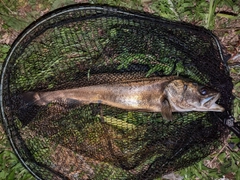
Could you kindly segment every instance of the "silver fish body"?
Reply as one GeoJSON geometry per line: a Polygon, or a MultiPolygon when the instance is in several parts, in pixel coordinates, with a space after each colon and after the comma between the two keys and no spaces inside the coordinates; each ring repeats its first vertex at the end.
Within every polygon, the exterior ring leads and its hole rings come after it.
{"type": "Polygon", "coordinates": [[[151,112],[161,112],[164,119],[172,120],[172,112],[202,111],[216,111],[220,112],[224,111],[224,108],[215,103],[219,98],[220,94],[211,88],[205,87],[184,79],[175,76],[173,77],[165,77],[142,79],[133,82],[131,81],[122,82],[111,84],[105,84],[89,86],[72,89],[61,90],[45,92],[27,92],[22,95],[23,101],[28,104],[32,104],[40,106],[44,106],[52,102],[60,100],[72,100],[72,102],[84,105],[95,103],[103,104],[122,109],[129,110],[151,112]]]}

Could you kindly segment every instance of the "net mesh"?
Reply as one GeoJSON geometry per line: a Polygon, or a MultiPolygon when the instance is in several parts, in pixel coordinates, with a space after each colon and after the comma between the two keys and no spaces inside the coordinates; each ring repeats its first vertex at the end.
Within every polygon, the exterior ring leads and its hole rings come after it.
{"type": "Polygon", "coordinates": [[[216,149],[229,132],[217,119],[227,117],[231,111],[233,87],[226,63],[226,56],[216,37],[206,29],[181,22],[173,22],[148,14],[107,6],[74,5],[54,11],[44,16],[26,28],[14,43],[3,66],[1,81],[2,91],[2,119],[14,149],[21,161],[35,177],[43,179],[153,179],[159,177],[163,174],[186,167],[204,158],[216,149]],[[115,83],[143,78],[170,76],[175,75],[186,77],[196,82],[212,87],[221,93],[221,97],[218,102],[226,111],[221,113],[207,112],[174,113],[174,121],[164,120],[160,113],[129,111],[100,104],[93,104],[82,106],[76,105],[59,100],[45,106],[27,105],[22,103],[21,96],[24,92],[33,91],[43,92],[75,88],[101,84],[115,83]]]}

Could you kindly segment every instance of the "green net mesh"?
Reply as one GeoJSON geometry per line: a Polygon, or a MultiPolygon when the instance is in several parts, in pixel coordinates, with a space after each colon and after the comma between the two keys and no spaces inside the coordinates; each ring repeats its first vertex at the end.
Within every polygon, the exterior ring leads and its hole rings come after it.
{"type": "Polygon", "coordinates": [[[163,174],[183,168],[197,162],[211,153],[219,146],[228,132],[219,120],[228,117],[231,112],[232,102],[232,83],[226,63],[226,56],[216,37],[206,29],[181,22],[173,22],[147,14],[106,6],[74,5],[54,11],[42,17],[23,31],[13,44],[3,67],[1,79],[2,97],[2,117],[5,128],[14,149],[21,161],[36,178],[47,179],[153,179],[159,177],[163,174]],[[52,102],[45,106],[26,104],[21,100],[21,95],[26,92],[45,92],[90,86],[102,84],[117,83],[128,80],[167,76],[175,75],[188,78],[198,83],[212,87],[222,94],[218,103],[226,109],[223,113],[206,112],[173,113],[174,121],[163,120],[161,113],[130,111],[101,104],[80,105],[60,100],[52,102]]]}

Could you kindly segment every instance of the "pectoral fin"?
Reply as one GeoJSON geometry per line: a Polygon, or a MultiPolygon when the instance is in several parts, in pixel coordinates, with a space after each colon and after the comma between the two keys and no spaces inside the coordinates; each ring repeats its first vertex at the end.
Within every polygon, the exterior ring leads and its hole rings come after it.
{"type": "Polygon", "coordinates": [[[172,120],[173,119],[172,114],[172,109],[168,100],[166,99],[168,98],[163,98],[162,102],[161,105],[162,103],[161,111],[162,117],[167,120],[172,120]]]}

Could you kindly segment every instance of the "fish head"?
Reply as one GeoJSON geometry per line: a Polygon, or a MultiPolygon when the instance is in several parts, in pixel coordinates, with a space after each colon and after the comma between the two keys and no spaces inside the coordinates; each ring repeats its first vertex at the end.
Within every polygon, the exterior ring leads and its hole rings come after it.
{"type": "Polygon", "coordinates": [[[216,103],[216,102],[220,97],[220,93],[213,89],[209,87],[201,85],[200,84],[189,81],[187,80],[177,79],[172,81],[166,86],[165,90],[166,96],[172,108],[172,111],[178,112],[197,111],[210,111],[223,112],[224,108],[216,103]]]}

